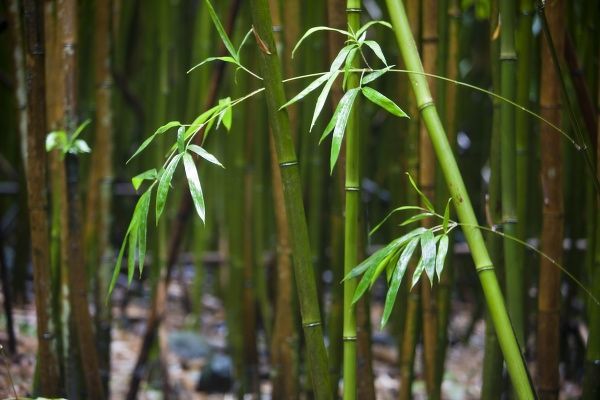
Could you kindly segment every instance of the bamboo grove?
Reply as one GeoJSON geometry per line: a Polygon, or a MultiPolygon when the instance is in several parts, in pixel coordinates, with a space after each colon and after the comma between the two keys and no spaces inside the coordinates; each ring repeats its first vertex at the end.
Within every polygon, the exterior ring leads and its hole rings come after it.
{"type": "Polygon", "coordinates": [[[238,398],[300,399],[450,398],[517,399],[600,398],[600,122],[600,5],[597,1],[431,0],[4,0],[0,5],[0,110],[4,133],[0,138],[0,271],[3,311],[0,321],[0,396],[80,399],[143,398],[155,390],[164,399],[191,398],[190,391],[228,393],[238,398]],[[191,390],[179,377],[194,358],[202,359],[191,390]],[[18,372],[19,359],[28,352],[33,364],[29,374],[18,372]],[[463,367],[475,378],[459,380],[463,367]],[[460,396],[451,391],[460,380],[460,396]],[[207,354],[194,356],[200,346],[207,354]]]}

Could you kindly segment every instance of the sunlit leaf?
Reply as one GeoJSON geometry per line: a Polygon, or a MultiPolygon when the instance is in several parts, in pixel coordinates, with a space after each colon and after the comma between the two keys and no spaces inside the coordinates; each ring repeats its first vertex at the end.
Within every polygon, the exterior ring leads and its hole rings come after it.
{"type": "Polygon", "coordinates": [[[339,103],[335,110],[333,115],[323,132],[320,138],[319,143],[320,144],[333,130],[336,124],[338,116],[339,116],[340,108],[340,107],[339,103]]]}
{"type": "Polygon", "coordinates": [[[338,158],[345,130],[352,107],[360,89],[358,88],[354,88],[347,91],[342,98],[338,106],[340,109],[333,133],[330,161],[330,172],[332,172],[338,158]]]}
{"type": "Polygon", "coordinates": [[[347,36],[351,36],[349,32],[343,30],[332,28],[325,26],[319,26],[308,29],[305,33],[300,39],[297,43],[292,51],[292,59],[294,56],[296,51],[299,47],[302,42],[309,36],[316,32],[323,31],[332,31],[340,33],[343,35],[347,36]]]}
{"type": "Polygon", "coordinates": [[[222,121],[223,124],[228,131],[230,130],[232,122],[232,117],[231,98],[227,97],[219,100],[219,104],[221,104],[224,109],[219,114],[217,122],[217,129],[220,125],[222,121]]]}
{"type": "Polygon", "coordinates": [[[387,214],[382,221],[381,221],[369,232],[369,236],[376,232],[391,216],[397,212],[401,211],[410,210],[417,210],[422,211],[422,208],[417,206],[402,206],[396,208],[387,214]]]}
{"type": "Polygon", "coordinates": [[[436,252],[436,244],[434,235],[431,230],[428,230],[420,236],[421,240],[421,259],[426,273],[430,281],[431,285],[433,285],[435,274],[436,252]]]}
{"type": "Polygon", "coordinates": [[[65,131],[51,131],[46,137],[45,146],[47,152],[57,149],[61,151],[66,147],[67,141],[67,136],[65,131]]]}
{"type": "Polygon", "coordinates": [[[235,65],[239,65],[239,63],[233,57],[227,56],[216,56],[214,57],[209,57],[194,66],[187,71],[187,73],[189,73],[203,65],[214,61],[220,61],[233,64],[235,65]]]}
{"type": "Polygon", "coordinates": [[[391,70],[394,66],[393,65],[385,68],[374,71],[366,75],[362,78],[361,85],[365,85],[372,82],[383,75],[391,70]]]}
{"type": "Polygon", "coordinates": [[[138,190],[144,180],[152,180],[157,178],[157,170],[153,168],[145,171],[135,176],[131,179],[132,183],[133,186],[135,190],[138,190]]]}
{"type": "Polygon", "coordinates": [[[364,41],[364,45],[367,45],[379,59],[385,65],[387,65],[387,60],[386,62],[385,56],[380,46],[377,42],[370,40],[366,40],[368,41],[364,41]]]}
{"type": "Polygon", "coordinates": [[[185,153],[183,157],[183,161],[186,174],[192,199],[197,212],[203,222],[205,221],[205,207],[204,200],[199,179],[194,161],[189,153],[185,153]]]}
{"type": "Polygon", "coordinates": [[[126,163],[128,163],[145,149],[154,139],[157,135],[161,134],[174,127],[182,125],[177,121],[172,121],[158,128],[154,134],[149,137],[143,142],[132,156],[128,159],[126,163]]]}
{"type": "Polygon", "coordinates": [[[411,285],[411,291],[418,282],[423,272],[424,268],[424,266],[421,258],[417,264],[417,265],[413,274],[411,285]]]}
{"type": "Polygon", "coordinates": [[[449,244],[449,237],[446,235],[442,235],[439,241],[436,259],[435,267],[438,280],[440,280],[444,265],[445,258],[448,250],[449,244]]]}
{"type": "Polygon", "coordinates": [[[157,225],[164,208],[166,201],[171,181],[175,170],[180,160],[181,160],[182,154],[181,153],[176,155],[170,160],[165,169],[161,174],[159,182],[157,191],[155,209],[156,207],[156,225],[157,225]]]}
{"type": "Polygon", "coordinates": [[[146,251],[147,235],[147,223],[149,208],[150,207],[151,193],[152,189],[150,187],[140,198],[139,203],[138,232],[138,257],[139,273],[141,277],[143,271],[145,260],[146,251]]]}
{"type": "Polygon", "coordinates": [[[69,147],[68,152],[72,154],[76,154],[89,153],[91,152],[91,149],[87,143],[87,142],[81,139],[76,139],[69,147]]]}
{"type": "Polygon", "coordinates": [[[209,118],[211,118],[213,115],[221,110],[223,106],[222,104],[217,104],[217,105],[202,113],[198,116],[186,130],[185,135],[185,139],[186,141],[204,125],[209,118]]]}
{"type": "Polygon", "coordinates": [[[216,157],[207,151],[203,148],[197,145],[193,144],[189,145],[188,146],[188,150],[189,150],[195,153],[206,160],[223,168],[225,167],[220,163],[216,157]]]}
{"type": "Polygon", "coordinates": [[[426,213],[422,213],[412,216],[401,223],[400,226],[405,226],[410,224],[430,217],[434,215],[432,213],[424,212],[426,213]]]}
{"type": "Polygon", "coordinates": [[[387,111],[396,116],[401,117],[408,117],[408,115],[398,106],[391,100],[376,90],[370,87],[364,86],[362,88],[362,92],[365,96],[368,99],[375,104],[383,108],[387,111]]]}
{"type": "Polygon", "coordinates": [[[312,131],[317,119],[323,108],[325,104],[328,95],[330,91],[333,84],[339,75],[339,71],[334,71],[329,77],[322,90],[316,102],[314,111],[313,116],[309,130],[309,132],[312,131]]]}
{"type": "Polygon", "coordinates": [[[238,60],[238,55],[221,22],[212,5],[209,0],[204,0],[213,23],[224,45],[230,54],[234,59],[238,60]]]}
{"type": "Polygon", "coordinates": [[[294,103],[303,98],[310,93],[315,90],[329,79],[335,72],[328,72],[315,80],[311,83],[304,89],[290,100],[280,107],[280,110],[294,103]]]}
{"type": "Polygon", "coordinates": [[[381,327],[383,328],[387,322],[393,309],[399,288],[404,275],[407,269],[408,264],[419,242],[419,236],[411,240],[406,246],[402,252],[398,260],[397,265],[392,276],[390,286],[387,293],[381,323],[381,327]]]}
{"type": "Polygon", "coordinates": [[[392,29],[392,25],[389,23],[385,21],[381,21],[377,20],[378,21],[371,21],[362,26],[356,33],[357,34],[354,35],[359,36],[372,26],[377,24],[392,29]]]}
{"type": "Polygon", "coordinates": [[[406,173],[412,186],[419,195],[421,198],[426,208],[431,212],[435,212],[435,210],[432,204],[429,200],[418,187],[409,173],[406,173]]]}

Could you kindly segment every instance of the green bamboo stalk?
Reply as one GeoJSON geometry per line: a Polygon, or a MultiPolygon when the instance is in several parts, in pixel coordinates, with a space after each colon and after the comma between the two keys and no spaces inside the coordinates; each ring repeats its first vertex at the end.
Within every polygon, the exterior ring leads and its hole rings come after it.
{"type": "MultiPolygon", "coordinates": [[[[511,236],[516,236],[518,223],[516,211],[517,194],[515,181],[516,167],[515,108],[507,102],[502,102],[500,106],[501,154],[501,176],[502,224],[504,233],[511,236]]],[[[500,95],[514,102],[516,95],[516,66],[517,57],[515,47],[515,30],[516,2],[512,0],[500,0],[500,95]]],[[[519,250],[519,244],[512,240],[504,239],[504,251],[506,282],[507,304],[517,339],[520,345],[524,345],[524,331],[523,298],[524,294],[523,279],[523,269],[518,256],[519,250]]]]}
{"type": "MultiPolygon", "coordinates": [[[[482,375],[482,386],[481,399],[486,400],[497,400],[501,398],[503,391],[503,381],[502,377],[503,363],[501,351],[495,329],[493,328],[489,310],[486,309],[486,322],[485,351],[482,375]]],[[[501,174],[500,161],[500,127],[498,122],[500,115],[500,100],[493,98],[492,130],[490,145],[490,156],[489,160],[490,174],[487,203],[487,214],[489,218],[488,223],[493,226],[501,223],[502,214],[500,196],[500,178],[501,174]]],[[[499,39],[493,36],[498,24],[498,0],[493,0],[490,21],[490,35],[492,39],[490,45],[490,56],[493,91],[498,91],[500,84],[499,63],[498,59],[499,51],[499,39]]],[[[500,282],[503,277],[502,238],[497,235],[489,233],[486,238],[487,245],[497,270],[500,282]]]]}
{"type": "Polygon", "coordinates": [[[26,87],[27,109],[27,159],[25,165],[27,185],[29,216],[36,310],[38,347],[38,363],[36,368],[39,372],[40,394],[47,397],[60,397],[58,359],[50,339],[54,337],[50,318],[51,302],[51,288],[48,234],[46,169],[45,137],[46,133],[44,59],[44,26],[42,0],[25,0],[21,3],[24,38],[25,69],[28,79],[26,87]]]}
{"type": "Polygon", "coordinates": [[[260,39],[259,54],[271,129],[275,144],[278,161],[281,171],[292,250],[294,257],[294,269],[307,352],[307,365],[309,370],[315,397],[319,399],[330,399],[332,394],[329,378],[327,354],[325,350],[315,277],[311,264],[311,255],[301,190],[299,171],[287,112],[279,109],[285,102],[285,96],[281,80],[281,66],[278,58],[272,31],[272,24],[267,0],[252,0],[250,4],[255,35],[260,39]]]}
{"type": "MultiPolygon", "coordinates": [[[[359,229],[360,173],[359,104],[354,104],[348,118],[347,129],[346,127],[345,193],[344,275],[348,274],[358,263],[359,229]]],[[[357,279],[344,280],[343,286],[344,312],[343,323],[343,400],[352,400],[356,398],[356,363],[357,357],[356,334],[356,312],[352,300],[357,284],[357,279]]],[[[348,30],[356,32],[360,27],[360,14],[362,7],[360,0],[348,0],[346,4],[348,30]]],[[[347,80],[347,90],[358,87],[360,77],[356,74],[351,74],[347,80]]],[[[359,68],[359,61],[357,56],[351,65],[355,68],[359,68]]]]}
{"type": "Polygon", "coordinates": [[[472,255],[499,339],[508,370],[519,398],[529,399],[534,397],[526,368],[505,307],[501,291],[488,253],[480,230],[476,228],[478,224],[464,183],[437,113],[429,91],[427,81],[422,74],[423,70],[402,2],[400,1],[386,0],[399,47],[408,69],[419,73],[409,75],[423,120],[427,127],[453,200],[460,221],[463,225],[463,231],[470,247],[472,255]]]}

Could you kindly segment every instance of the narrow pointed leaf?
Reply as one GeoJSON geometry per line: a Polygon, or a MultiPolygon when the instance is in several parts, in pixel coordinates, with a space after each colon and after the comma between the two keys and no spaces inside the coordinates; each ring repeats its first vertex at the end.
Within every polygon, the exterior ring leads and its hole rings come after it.
{"type": "Polygon", "coordinates": [[[135,157],[141,153],[154,139],[158,135],[163,133],[172,128],[177,126],[181,126],[180,122],[176,121],[172,121],[160,127],[156,130],[154,134],[149,137],[143,142],[132,156],[128,159],[126,163],[128,163],[135,157]]]}
{"type": "Polygon", "coordinates": [[[421,211],[424,210],[420,207],[416,206],[402,206],[396,208],[386,215],[383,220],[378,223],[369,233],[369,237],[370,236],[378,230],[392,215],[399,211],[410,210],[417,210],[421,211]]]}
{"type": "Polygon", "coordinates": [[[427,209],[433,213],[435,210],[432,204],[429,200],[424,194],[418,187],[409,173],[407,173],[407,175],[412,186],[419,195],[423,201],[424,204],[427,209]]]}
{"type": "Polygon", "coordinates": [[[185,136],[185,140],[187,140],[205,124],[207,120],[213,116],[213,115],[221,110],[223,106],[222,104],[217,104],[217,105],[204,112],[198,116],[186,130],[185,136]]]}
{"type": "Polygon", "coordinates": [[[380,46],[377,42],[370,40],[364,41],[364,45],[367,45],[379,59],[384,65],[387,65],[387,60],[386,62],[385,56],[380,46]]]}
{"type": "Polygon", "coordinates": [[[109,286],[106,300],[108,301],[109,297],[113,290],[117,280],[120,273],[123,258],[126,245],[128,243],[128,239],[131,228],[131,223],[123,240],[121,247],[119,251],[111,280],[109,286]]]}
{"type": "Polygon", "coordinates": [[[218,57],[209,57],[194,66],[187,71],[187,73],[189,73],[205,64],[215,61],[220,61],[237,65],[239,65],[239,63],[233,57],[227,56],[222,56],[218,57]]]}
{"type": "Polygon", "coordinates": [[[356,33],[356,36],[359,36],[372,26],[377,24],[392,29],[392,25],[389,23],[385,21],[381,21],[377,20],[378,21],[371,21],[362,26],[356,33]]]}
{"type": "Polygon", "coordinates": [[[253,29],[251,28],[246,34],[244,37],[237,50],[237,52],[238,58],[243,47],[249,38],[252,34],[253,33],[253,29]]]}
{"type": "Polygon", "coordinates": [[[78,154],[89,153],[91,152],[91,148],[89,146],[85,141],[81,139],[76,139],[71,145],[68,150],[69,153],[74,154],[78,154]]]}
{"type": "Polygon", "coordinates": [[[69,139],[70,143],[74,143],[77,138],[90,123],[91,121],[91,119],[87,119],[81,124],[80,124],[70,137],[69,139]]]}
{"type": "Polygon", "coordinates": [[[352,107],[360,89],[358,88],[354,88],[347,91],[342,98],[338,107],[341,107],[335,126],[333,133],[330,161],[330,172],[332,172],[338,158],[345,130],[352,107]]]}
{"type": "Polygon", "coordinates": [[[304,40],[309,36],[316,32],[321,31],[332,31],[340,33],[345,36],[351,36],[350,33],[344,30],[337,29],[324,26],[319,26],[311,28],[300,38],[300,39],[297,43],[292,51],[292,59],[294,56],[296,51],[304,40]]]}
{"type": "Polygon", "coordinates": [[[434,215],[432,213],[424,212],[426,213],[421,213],[413,216],[404,221],[399,225],[401,226],[405,226],[410,224],[430,217],[434,215]]]}
{"type": "Polygon", "coordinates": [[[142,195],[139,201],[139,205],[140,209],[139,211],[138,226],[138,254],[139,260],[138,262],[139,268],[140,277],[143,271],[145,261],[147,237],[147,223],[149,208],[150,207],[151,193],[152,189],[149,189],[142,195]]]}
{"type": "Polygon", "coordinates": [[[393,66],[388,66],[388,67],[374,71],[366,75],[362,78],[361,84],[363,85],[367,85],[367,84],[372,82],[386,73],[390,71],[393,66]]]}
{"type": "Polygon", "coordinates": [[[176,154],[167,165],[165,169],[162,173],[159,182],[156,198],[156,225],[157,225],[164,208],[166,201],[171,181],[175,170],[180,160],[181,160],[182,154],[176,154]]]}
{"type": "Polygon", "coordinates": [[[223,43],[230,54],[234,59],[238,60],[238,55],[222,24],[211,3],[209,0],[204,0],[213,23],[223,43]]]}
{"type": "Polygon", "coordinates": [[[205,221],[205,207],[204,200],[199,179],[194,161],[189,153],[185,153],[183,157],[183,161],[186,174],[192,199],[197,212],[203,222],[205,221]]]}
{"type": "Polygon", "coordinates": [[[443,231],[446,233],[448,230],[449,221],[450,213],[450,207],[451,199],[449,199],[445,208],[443,219],[443,231]]]}
{"type": "Polygon", "coordinates": [[[387,293],[381,323],[381,328],[383,328],[387,322],[392,312],[400,285],[407,268],[409,261],[413,254],[419,242],[419,236],[411,240],[406,246],[402,252],[398,260],[397,265],[392,276],[390,286],[387,293]]]}
{"type": "Polygon", "coordinates": [[[421,237],[421,257],[424,269],[430,281],[431,285],[433,285],[435,274],[436,252],[436,246],[435,239],[434,235],[431,230],[426,230],[421,237]]]}
{"type": "Polygon", "coordinates": [[[436,269],[436,273],[439,281],[441,279],[441,275],[443,271],[445,259],[448,250],[449,244],[449,238],[447,235],[443,235],[439,241],[435,265],[436,269]]]}
{"type": "Polygon", "coordinates": [[[290,100],[280,107],[280,110],[285,108],[303,98],[310,93],[315,90],[329,79],[334,73],[332,72],[328,72],[318,78],[311,83],[304,89],[290,100]]]}
{"type": "Polygon", "coordinates": [[[340,109],[339,103],[332,117],[323,132],[320,138],[319,143],[320,144],[333,130],[336,124],[340,109]]]}
{"type": "Polygon", "coordinates": [[[183,153],[185,150],[185,138],[184,140],[185,128],[181,126],[178,130],[177,135],[177,148],[179,153],[183,153]]]}
{"type": "Polygon", "coordinates": [[[377,265],[372,265],[365,273],[358,284],[355,290],[353,295],[352,304],[355,304],[362,296],[370,286],[370,282],[376,270],[377,265]]]}
{"type": "Polygon", "coordinates": [[[135,176],[131,179],[133,187],[137,191],[141,185],[144,180],[151,180],[156,179],[157,175],[157,170],[154,168],[145,171],[135,176]]]}
{"type": "Polygon", "coordinates": [[[408,117],[408,115],[398,106],[391,100],[376,90],[370,87],[364,86],[366,87],[362,87],[362,92],[368,100],[381,107],[392,114],[399,117],[408,117]]]}
{"type": "Polygon", "coordinates": [[[218,160],[215,156],[210,153],[203,148],[197,145],[193,144],[189,145],[188,146],[188,150],[189,150],[195,153],[204,159],[223,168],[225,168],[218,160]]]}
{"type": "Polygon", "coordinates": [[[418,282],[424,270],[424,267],[422,258],[421,258],[418,263],[413,274],[411,286],[411,291],[418,282]]]}
{"type": "Polygon", "coordinates": [[[129,236],[128,255],[127,269],[128,271],[128,284],[131,284],[134,275],[135,267],[135,260],[136,250],[138,238],[139,216],[139,212],[136,206],[134,214],[135,224],[129,236]]]}
{"type": "Polygon", "coordinates": [[[313,116],[309,130],[311,132],[315,124],[317,119],[321,112],[325,104],[328,95],[330,91],[333,84],[339,75],[339,71],[334,71],[329,77],[322,90],[317,100],[314,111],[313,116]]]}

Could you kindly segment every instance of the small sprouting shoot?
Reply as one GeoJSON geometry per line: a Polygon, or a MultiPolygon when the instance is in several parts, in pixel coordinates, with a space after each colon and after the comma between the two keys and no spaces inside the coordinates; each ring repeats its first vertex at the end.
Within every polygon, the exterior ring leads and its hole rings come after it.
{"type": "Polygon", "coordinates": [[[377,251],[354,268],[343,280],[361,277],[352,300],[355,304],[373,285],[384,269],[389,287],[386,297],[381,323],[381,328],[385,326],[391,314],[402,281],[408,269],[409,263],[415,254],[418,247],[420,247],[420,254],[411,281],[411,289],[417,284],[424,272],[431,285],[440,280],[449,246],[449,234],[458,224],[450,220],[450,199],[446,205],[443,216],[435,212],[433,205],[417,186],[411,176],[407,174],[412,187],[419,195],[425,207],[413,206],[408,205],[399,207],[391,211],[369,234],[373,234],[393,213],[406,211],[419,212],[410,216],[399,225],[406,226],[427,218],[436,217],[442,220],[441,224],[429,228],[418,227],[392,241],[387,245],[377,251]]]}
{"type": "Polygon", "coordinates": [[[91,120],[88,119],[79,125],[71,135],[68,135],[66,131],[62,130],[49,132],[46,138],[45,145],[47,153],[53,150],[59,150],[62,154],[63,159],[66,154],[77,154],[90,153],[91,149],[87,143],[83,139],[79,139],[79,137],[85,128],[90,124],[91,120]]]}
{"type": "Polygon", "coordinates": [[[311,131],[323,109],[331,88],[339,75],[343,74],[343,86],[351,73],[359,73],[352,67],[355,59],[360,56],[368,68],[361,71],[360,83],[358,87],[347,90],[337,106],[332,117],[321,136],[320,143],[333,131],[330,158],[330,171],[332,172],[338,158],[349,116],[356,99],[360,93],[368,100],[397,117],[409,117],[406,113],[393,101],[372,87],[366,86],[392,69],[394,65],[388,65],[384,54],[379,44],[375,41],[366,39],[368,29],[375,25],[380,25],[391,29],[391,24],[384,21],[370,21],[355,32],[342,30],[323,26],[310,28],[299,40],[292,52],[292,58],[303,41],[312,34],[321,31],[331,31],[339,33],[347,37],[346,45],[341,49],[333,61],[328,71],[313,81],[304,89],[281,107],[282,109],[300,100],[318,88],[324,86],[317,99],[309,131],[311,131]],[[364,53],[365,45],[372,52],[384,67],[379,69],[373,69],[368,63],[364,53]]]}

